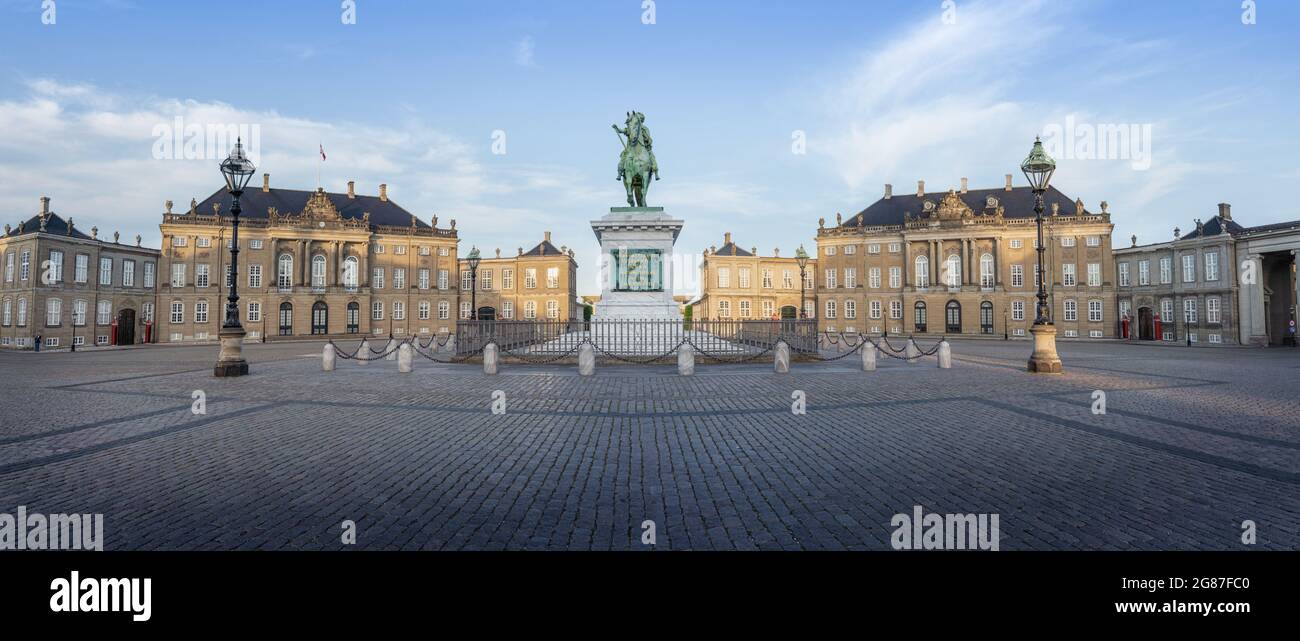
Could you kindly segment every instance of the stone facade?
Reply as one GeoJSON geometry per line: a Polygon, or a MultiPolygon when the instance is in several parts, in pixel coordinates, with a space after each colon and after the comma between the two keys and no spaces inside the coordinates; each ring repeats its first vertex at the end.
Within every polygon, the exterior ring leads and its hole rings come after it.
{"type": "Polygon", "coordinates": [[[740,319],[769,320],[798,317],[801,292],[806,292],[803,304],[809,318],[815,316],[814,277],[818,261],[810,259],[806,268],[807,282],[805,288],[801,290],[800,270],[795,257],[781,257],[779,248],[774,249],[772,256],[759,256],[756,246],[747,251],[738,247],[732,242],[731,233],[726,232],[722,248],[712,247],[705,250],[700,275],[700,296],[692,305],[693,319],[740,319]]]}
{"type": "Polygon", "coordinates": [[[1197,220],[1195,230],[1181,236],[1176,228],[1173,241],[1138,246],[1134,235],[1131,247],[1114,250],[1117,284],[1116,312],[1130,340],[1155,340],[1215,345],[1240,343],[1237,308],[1239,301],[1236,248],[1232,233],[1243,229],[1232,220],[1229,204],[1220,204],[1219,214],[1206,223],[1197,220]]]}
{"type": "MultiPolygon", "coordinates": [[[[1004,188],[970,190],[964,177],[960,189],[927,193],[921,180],[915,194],[895,195],[887,184],[883,198],[856,215],[829,228],[820,220],[817,236],[817,306],[820,330],[900,334],[946,334],[1028,337],[1036,307],[1036,230],[1031,189],[1013,186],[1008,174],[1004,188]]],[[[1114,317],[1115,279],[1111,248],[1112,225],[1106,203],[1101,203],[1101,213],[1087,212],[1081,200],[1072,200],[1053,187],[1045,195],[1045,266],[1052,319],[1061,338],[1115,338],[1119,321],[1114,317]]]]}
{"type": "MultiPolygon", "coordinates": [[[[424,223],[388,199],[386,185],[380,185],[378,197],[357,195],[351,182],[347,194],[272,189],[266,175],[261,189],[248,189],[241,199],[238,284],[240,319],[250,340],[308,336],[345,336],[355,334],[404,336],[454,332],[458,287],[456,272],[458,240],[454,220],[447,229],[424,223]]],[[[225,315],[228,279],[231,198],[221,189],[201,204],[192,202],[189,212],[172,213],[170,200],[160,228],[164,239],[158,289],[160,342],[215,340],[225,315]]]]}
{"type": "Polygon", "coordinates": [[[6,225],[4,236],[0,238],[0,258],[3,262],[3,278],[0,282],[0,349],[33,349],[39,336],[43,349],[65,349],[76,346],[131,344],[142,343],[153,331],[155,315],[154,289],[159,267],[159,250],[140,246],[141,240],[137,235],[134,246],[121,243],[116,232],[111,240],[99,239],[96,227],[89,236],[79,231],[71,218],[66,220],[49,210],[50,198],[42,197],[40,213],[16,226],[6,225]]]}
{"type": "Polygon", "coordinates": [[[573,251],[566,246],[558,249],[551,244],[551,234],[547,230],[541,243],[526,252],[520,247],[516,256],[502,257],[498,248],[494,256],[481,258],[477,273],[477,291],[470,297],[471,274],[467,259],[459,260],[459,283],[463,291],[459,301],[458,316],[464,319],[470,318],[472,306],[477,304],[479,320],[526,320],[530,319],[566,321],[583,318],[582,304],[577,295],[577,265],[573,251]]]}

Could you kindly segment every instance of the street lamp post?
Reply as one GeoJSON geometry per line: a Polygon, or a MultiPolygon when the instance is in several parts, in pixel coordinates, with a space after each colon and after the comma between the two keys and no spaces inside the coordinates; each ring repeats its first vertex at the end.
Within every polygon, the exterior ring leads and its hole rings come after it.
{"type": "Polygon", "coordinates": [[[227,300],[225,319],[219,332],[221,348],[214,372],[216,377],[234,377],[248,375],[248,362],[242,357],[242,343],[246,333],[240,322],[239,315],[237,286],[238,280],[238,236],[240,209],[240,197],[255,171],[255,165],[245,156],[242,139],[238,139],[236,145],[228,157],[221,163],[220,168],[232,199],[231,213],[232,223],[230,270],[230,288],[227,300]]]}
{"type": "Polygon", "coordinates": [[[806,268],[809,260],[809,256],[802,245],[796,250],[796,261],[800,270],[801,293],[799,311],[799,318],[807,319],[806,310],[806,268]]]}
{"type": "Polygon", "coordinates": [[[1034,350],[1028,363],[1028,371],[1039,373],[1062,373],[1062,364],[1056,349],[1056,330],[1050,318],[1050,311],[1047,301],[1044,261],[1045,246],[1043,228],[1044,196],[1056,167],[1055,161],[1047,155],[1040,141],[1037,137],[1030,154],[1020,165],[1033,190],[1035,218],[1037,230],[1037,258],[1038,262],[1036,318],[1030,330],[1034,337],[1034,350]]]}
{"type": "Polygon", "coordinates": [[[477,270],[481,259],[479,251],[475,246],[468,256],[467,261],[469,265],[471,273],[471,320],[478,320],[476,300],[477,282],[477,270]]]}

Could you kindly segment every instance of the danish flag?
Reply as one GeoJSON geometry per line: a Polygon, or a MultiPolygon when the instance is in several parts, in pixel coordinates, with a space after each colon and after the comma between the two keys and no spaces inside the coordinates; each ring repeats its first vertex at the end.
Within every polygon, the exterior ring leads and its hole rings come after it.
{"type": "Polygon", "coordinates": [[[322,160],[322,162],[326,161],[326,154],[323,148],[323,144],[321,144],[320,147],[320,153],[322,160]]]}

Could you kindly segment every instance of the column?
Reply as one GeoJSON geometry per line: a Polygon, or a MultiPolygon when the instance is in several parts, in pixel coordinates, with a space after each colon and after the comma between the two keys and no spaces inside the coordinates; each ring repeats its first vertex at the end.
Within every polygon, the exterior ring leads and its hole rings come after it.
{"type": "Polygon", "coordinates": [[[903,290],[906,291],[906,288],[915,284],[912,278],[912,262],[910,242],[905,240],[902,242],[903,252],[903,290]]]}
{"type": "Polygon", "coordinates": [[[995,289],[1003,285],[1001,254],[1000,243],[1001,239],[997,237],[990,238],[993,247],[994,269],[994,283],[995,289]]]}
{"type": "MultiPolygon", "coordinates": [[[[1241,279],[1239,320],[1242,344],[1257,345],[1267,345],[1269,340],[1266,331],[1264,311],[1264,277],[1262,255],[1253,253],[1248,255],[1247,264],[1242,266],[1252,273],[1243,274],[1241,279]],[[1253,280],[1247,277],[1253,275],[1253,280]]],[[[1178,263],[1173,266],[1178,269],[1178,263]]],[[[1179,280],[1176,276],[1175,281],[1179,280]]]]}

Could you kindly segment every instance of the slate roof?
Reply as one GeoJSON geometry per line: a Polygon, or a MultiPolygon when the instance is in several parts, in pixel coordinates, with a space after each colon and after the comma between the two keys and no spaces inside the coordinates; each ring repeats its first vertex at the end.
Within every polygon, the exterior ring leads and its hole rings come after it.
{"type": "MultiPolygon", "coordinates": [[[[903,225],[905,213],[909,212],[915,217],[923,214],[923,200],[932,200],[937,204],[947,195],[946,191],[927,192],[923,199],[914,194],[895,194],[889,199],[881,198],[863,210],[843,222],[840,227],[857,227],[859,217],[865,217],[863,226],[903,225]]],[[[1034,200],[1032,188],[1021,186],[1008,191],[1004,188],[978,189],[969,190],[965,193],[956,192],[958,197],[977,214],[984,211],[987,197],[991,195],[997,198],[1004,211],[1004,218],[1031,218],[1035,215],[1033,210],[1034,200]]],[[[1074,201],[1054,187],[1049,187],[1044,196],[1045,215],[1050,215],[1053,202],[1059,204],[1059,215],[1076,215],[1076,206],[1074,201]]],[[[1083,214],[1090,213],[1084,210],[1083,214]]]]}
{"type": "Polygon", "coordinates": [[[1300,220],[1289,221],[1242,228],[1240,233],[1258,233],[1300,227],[1300,220]]]}
{"type": "MultiPolygon", "coordinates": [[[[45,233],[62,236],[68,236],[68,226],[66,220],[54,213],[50,213],[46,223],[45,233]]],[[[38,213],[22,224],[23,232],[19,234],[17,225],[12,226],[10,233],[3,237],[15,237],[32,233],[40,232],[40,217],[38,213]]],[[[90,236],[83,233],[74,225],[71,236],[80,239],[91,240],[90,236]]]]}
{"type": "MultiPolygon", "coordinates": [[[[385,201],[376,196],[357,195],[351,199],[344,193],[325,192],[328,198],[344,218],[361,220],[368,211],[371,224],[400,227],[410,227],[413,215],[389,199],[385,201]]],[[[241,217],[267,219],[268,208],[275,207],[281,215],[301,213],[314,191],[272,188],[268,192],[258,187],[247,189],[241,196],[241,217]]],[[[212,215],[212,203],[220,203],[222,214],[228,213],[233,199],[223,187],[197,205],[198,215],[212,215]]],[[[430,228],[430,225],[416,218],[416,228],[430,228]]]]}
{"type": "Polygon", "coordinates": [[[728,256],[751,257],[755,255],[749,251],[742,249],[732,242],[727,242],[712,255],[719,256],[728,256]]]}
{"type": "Polygon", "coordinates": [[[1209,221],[1203,224],[1202,229],[1198,230],[1194,228],[1192,231],[1180,236],[1180,240],[1195,239],[1193,238],[1216,236],[1226,232],[1227,233],[1234,236],[1248,229],[1231,220],[1225,219],[1220,216],[1216,216],[1209,221]]]}
{"type": "Polygon", "coordinates": [[[536,246],[527,252],[524,253],[523,256],[560,256],[565,254],[548,241],[544,240],[536,246]]]}

